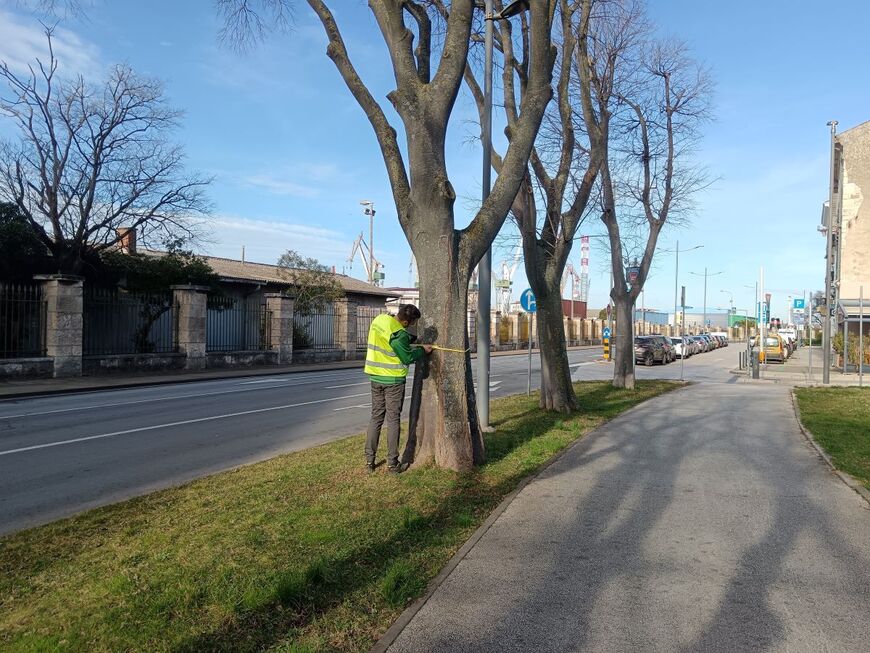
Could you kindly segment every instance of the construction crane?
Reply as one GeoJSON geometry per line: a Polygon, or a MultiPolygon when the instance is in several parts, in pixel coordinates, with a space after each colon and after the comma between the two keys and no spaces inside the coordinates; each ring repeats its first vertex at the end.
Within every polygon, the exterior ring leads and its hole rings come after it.
{"type": "Polygon", "coordinates": [[[351,271],[355,255],[359,254],[367,279],[371,279],[374,286],[381,286],[385,277],[382,264],[372,256],[369,248],[361,232],[353,244],[352,250],[347,260],[351,271]],[[372,261],[374,269],[373,271],[369,269],[369,261],[372,261]]]}
{"type": "Polygon", "coordinates": [[[498,305],[503,315],[510,314],[513,278],[519,263],[522,253],[522,244],[520,243],[516,248],[512,262],[509,264],[507,260],[501,261],[501,269],[500,278],[496,279],[495,286],[499,294],[499,298],[498,305]]]}

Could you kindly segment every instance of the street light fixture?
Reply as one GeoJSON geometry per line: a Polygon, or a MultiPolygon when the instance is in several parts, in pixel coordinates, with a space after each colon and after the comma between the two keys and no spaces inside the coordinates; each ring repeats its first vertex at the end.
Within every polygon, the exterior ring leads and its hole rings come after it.
{"type": "Polygon", "coordinates": [[[364,207],[364,214],[369,217],[370,227],[369,254],[370,252],[369,275],[368,283],[373,284],[375,279],[373,233],[373,220],[376,212],[374,208],[374,202],[369,200],[363,200],[359,203],[364,207]]]}
{"type": "MultiPolygon", "coordinates": [[[[491,304],[491,283],[492,249],[490,245],[478,264],[477,343],[477,406],[480,425],[483,430],[489,430],[489,407],[491,304]]],[[[482,124],[483,151],[482,178],[482,201],[486,202],[491,190],[492,114],[493,20],[509,19],[530,8],[529,0],[517,0],[506,6],[497,14],[493,14],[493,0],[485,0],[484,6],[485,30],[484,105],[482,124]]],[[[531,344],[531,328],[529,332],[531,344]]]]}
{"type": "MultiPolygon", "coordinates": [[[[729,315],[734,314],[734,306],[733,293],[730,291],[722,289],[723,290],[720,290],[721,293],[725,293],[729,295],[729,300],[730,306],[729,315]]],[[[730,322],[729,325],[730,327],[730,322]]]]}

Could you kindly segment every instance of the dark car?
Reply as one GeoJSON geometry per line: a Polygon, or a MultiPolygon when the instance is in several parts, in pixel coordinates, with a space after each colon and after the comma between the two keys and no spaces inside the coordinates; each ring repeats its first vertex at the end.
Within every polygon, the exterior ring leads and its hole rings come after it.
{"type": "Polygon", "coordinates": [[[651,367],[656,361],[665,364],[668,360],[668,354],[661,339],[653,336],[641,336],[635,338],[635,361],[651,367]]]}
{"type": "Polygon", "coordinates": [[[669,363],[676,360],[677,356],[675,346],[673,345],[668,337],[661,335],[655,335],[651,337],[661,342],[661,345],[665,348],[666,355],[664,363],[669,363]]]}

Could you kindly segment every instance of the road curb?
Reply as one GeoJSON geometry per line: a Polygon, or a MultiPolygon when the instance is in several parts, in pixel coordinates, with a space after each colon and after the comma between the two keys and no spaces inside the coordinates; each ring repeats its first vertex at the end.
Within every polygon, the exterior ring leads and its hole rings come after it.
{"type": "MultiPolygon", "coordinates": [[[[585,435],[579,438],[549,460],[534,474],[525,479],[501,501],[483,523],[449,560],[434,579],[428,585],[425,594],[404,610],[371,649],[369,653],[386,653],[405,628],[467,555],[505,511],[522,490],[539,477],[547,470],[575,447],[597,435],[602,428],[614,420],[630,414],[657,397],[653,397],[630,408],[611,419],[607,419],[585,435]]],[[[658,396],[662,397],[694,385],[694,382],[683,382],[683,386],[658,396]]]]}
{"type": "Polygon", "coordinates": [[[853,490],[863,498],[870,509],[870,491],[866,488],[856,479],[850,475],[837,469],[829,455],[823,449],[815,440],[811,433],[805,426],[802,421],[799,407],[794,388],[790,393],[793,409],[800,429],[805,438],[843,483],[853,490]]]}

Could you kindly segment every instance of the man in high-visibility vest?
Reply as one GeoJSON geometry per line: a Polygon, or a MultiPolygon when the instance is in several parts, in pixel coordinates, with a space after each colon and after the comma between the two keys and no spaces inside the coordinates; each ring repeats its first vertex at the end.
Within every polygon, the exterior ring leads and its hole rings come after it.
{"type": "Polygon", "coordinates": [[[412,304],[400,305],[397,315],[381,314],[374,319],[369,330],[365,371],[371,381],[372,407],[365,448],[366,464],[369,471],[375,471],[375,460],[382,426],[386,420],[388,452],[387,463],[389,473],[400,473],[407,468],[407,463],[399,463],[398,452],[401,413],[405,395],[405,384],[409,365],[432,351],[431,345],[411,346],[411,336],[405,328],[415,325],[420,317],[420,310],[412,304]]]}

